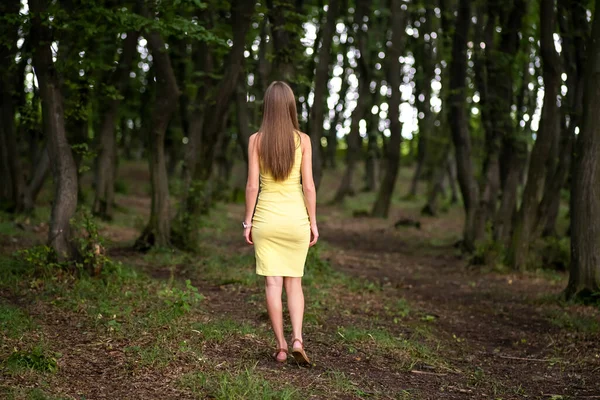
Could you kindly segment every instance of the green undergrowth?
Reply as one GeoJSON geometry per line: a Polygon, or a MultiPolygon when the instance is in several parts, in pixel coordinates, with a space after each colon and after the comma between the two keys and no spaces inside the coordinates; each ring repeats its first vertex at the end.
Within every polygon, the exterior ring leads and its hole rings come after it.
{"type": "Polygon", "coordinates": [[[27,370],[31,370],[44,373],[55,373],[58,369],[58,364],[57,360],[61,355],[50,350],[47,344],[43,342],[41,342],[29,349],[14,349],[13,351],[2,364],[3,369],[13,374],[27,370]]]}
{"type": "Polygon", "coordinates": [[[600,322],[597,316],[587,316],[565,310],[551,310],[547,316],[548,320],[554,325],[562,329],[587,334],[595,334],[600,333],[600,322]]]}
{"type": "Polygon", "coordinates": [[[47,393],[43,390],[39,388],[30,388],[20,387],[2,388],[0,385],[0,398],[7,400],[68,400],[71,398],[55,396],[47,393]]]}
{"type": "Polygon", "coordinates": [[[196,371],[185,375],[180,378],[178,382],[179,386],[193,393],[198,399],[211,398],[219,400],[241,400],[250,399],[273,400],[292,400],[304,398],[295,387],[289,384],[274,384],[262,377],[260,371],[256,371],[256,365],[232,371],[220,371],[216,370],[206,371],[196,371]]]}
{"type": "Polygon", "coordinates": [[[441,344],[430,337],[423,336],[422,331],[416,331],[409,335],[404,334],[394,335],[389,331],[381,328],[375,328],[369,329],[352,326],[340,327],[337,330],[338,342],[346,346],[349,353],[364,354],[370,354],[374,349],[380,356],[390,357],[394,358],[395,363],[400,370],[410,370],[424,366],[431,368],[442,369],[447,368],[447,364],[439,354],[441,349],[441,344]]]}
{"type": "Polygon", "coordinates": [[[0,333],[1,331],[0,341],[3,335],[9,338],[17,338],[25,333],[34,329],[35,325],[30,316],[22,309],[16,306],[9,304],[4,301],[0,300],[0,333]]]}

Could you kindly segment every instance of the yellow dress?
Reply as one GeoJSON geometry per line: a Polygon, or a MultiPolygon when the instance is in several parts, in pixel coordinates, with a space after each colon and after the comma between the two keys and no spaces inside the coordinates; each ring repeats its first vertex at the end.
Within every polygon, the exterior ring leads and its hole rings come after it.
{"type": "Polygon", "coordinates": [[[261,167],[260,172],[260,189],[252,223],[252,239],[254,243],[256,262],[256,271],[257,275],[270,276],[302,277],[310,240],[310,225],[301,184],[301,171],[302,153],[299,136],[296,135],[296,148],[294,165],[288,178],[284,181],[276,182],[270,173],[261,167]]]}

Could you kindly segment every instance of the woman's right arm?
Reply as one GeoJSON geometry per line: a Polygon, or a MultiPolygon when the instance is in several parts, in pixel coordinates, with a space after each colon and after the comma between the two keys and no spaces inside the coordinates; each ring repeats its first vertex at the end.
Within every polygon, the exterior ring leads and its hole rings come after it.
{"type": "Polygon", "coordinates": [[[310,138],[308,135],[302,135],[302,162],[301,166],[302,184],[305,202],[310,222],[311,232],[311,237],[310,246],[314,245],[317,241],[319,236],[316,217],[316,190],[313,177],[312,164],[312,150],[310,138]]]}

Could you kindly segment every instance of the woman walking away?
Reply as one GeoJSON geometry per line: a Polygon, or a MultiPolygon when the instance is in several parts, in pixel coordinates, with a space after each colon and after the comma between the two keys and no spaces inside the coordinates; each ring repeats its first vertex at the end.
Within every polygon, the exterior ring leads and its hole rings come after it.
{"type": "Polygon", "coordinates": [[[316,220],[316,194],[312,170],[312,152],[309,135],[299,132],[295,97],[287,83],[276,81],[269,86],[264,97],[263,118],[260,130],[251,136],[249,142],[248,178],[246,192],[246,212],[243,225],[246,242],[255,246],[256,268],[257,275],[265,276],[266,304],[277,344],[277,349],[273,356],[277,362],[287,361],[288,345],[284,337],[282,309],[282,291],[285,286],[292,327],[291,347],[293,358],[302,365],[311,365],[304,349],[302,334],[304,307],[304,298],[301,284],[308,248],[316,243],[319,237],[316,220]]]}

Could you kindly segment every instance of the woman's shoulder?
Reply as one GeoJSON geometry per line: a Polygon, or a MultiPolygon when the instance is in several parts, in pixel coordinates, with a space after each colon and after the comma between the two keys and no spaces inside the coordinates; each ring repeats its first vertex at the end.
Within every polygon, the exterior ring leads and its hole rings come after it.
{"type": "Polygon", "coordinates": [[[309,135],[305,133],[300,131],[296,131],[297,134],[300,139],[301,144],[303,148],[308,144],[309,146],[310,142],[310,137],[309,135]]]}

